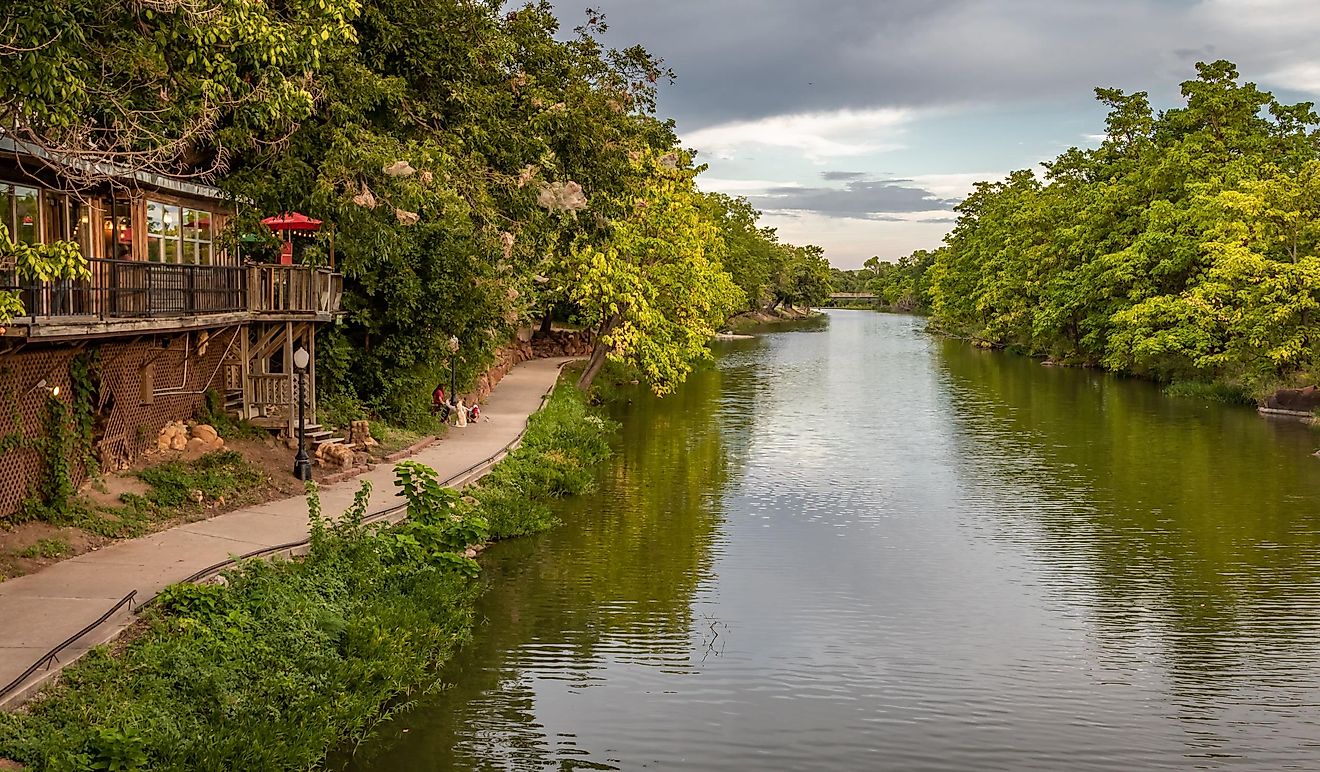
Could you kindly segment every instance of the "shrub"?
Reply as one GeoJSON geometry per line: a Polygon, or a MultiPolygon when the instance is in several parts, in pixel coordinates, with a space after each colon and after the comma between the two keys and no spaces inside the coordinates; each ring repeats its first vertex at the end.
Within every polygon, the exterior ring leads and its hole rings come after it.
{"type": "MultiPolygon", "coordinates": [[[[462,551],[490,537],[542,531],[554,522],[546,500],[590,486],[586,465],[608,453],[609,422],[589,416],[576,391],[560,389],[544,412],[534,417],[522,447],[496,467],[495,479],[469,497],[439,486],[434,471],[417,463],[399,464],[398,483],[409,504],[409,517],[398,525],[364,524],[368,485],[364,484],[351,508],[333,523],[322,516],[314,485],[309,485],[310,552],[302,560],[248,561],[225,573],[225,584],[168,587],[145,612],[133,640],[114,655],[99,647],[62,674],[61,682],[23,712],[0,713],[0,758],[11,758],[35,770],[151,770],[306,769],[321,766],[328,749],[363,739],[384,716],[407,707],[413,696],[435,685],[436,669],[469,635],[478,583],[472,580],[478,565],[462,551]]],[[[213,453],[189,473],[189,484],[203,487],[210,476],[232,480],[232,458],[213,453]]],[[[172,468],[155,475],[166,500],[183,488],[183,469],[172,468]]]]}

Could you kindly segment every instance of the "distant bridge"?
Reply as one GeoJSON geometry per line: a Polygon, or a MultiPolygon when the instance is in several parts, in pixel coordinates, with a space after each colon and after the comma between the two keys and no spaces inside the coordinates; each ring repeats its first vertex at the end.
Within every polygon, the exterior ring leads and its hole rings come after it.
{"type": "Polygon", "coordinates": [[[879,297],[876,294],[867,292],[838,292],[830,294],[830,299],[835,301],[840,300],[875,300],[879,297]]]}

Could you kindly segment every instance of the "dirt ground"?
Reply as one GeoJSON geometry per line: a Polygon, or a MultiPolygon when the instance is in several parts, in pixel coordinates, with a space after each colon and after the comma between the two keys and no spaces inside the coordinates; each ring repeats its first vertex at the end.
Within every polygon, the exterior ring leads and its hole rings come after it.
{"type": "MultiPolygon", "coordinates": [[[[201,520],[241,508],[298,495],[304,492],[304,484],[292,475],[295,452],[274,437],[258,439],[226,439],[225,449],[239,452],[250,465],[264,474],[263,484],[234,496],[228,502],[223,498],[205,503],[201,508],[163,517],[148,524],[148,532],[163,530],[182,523],[201,520]]],[[[0,581],[30,573],[53,563],[98,549],[116,540],[75,526],[58,526],[38,520],[9,525],[0,519],[0,581]]],[[[166,462],[195,460],[199,456],[181,451],[150,452],[138,460],[130,469],[91,480],[79,491],[79,499],[100,518],[114,522],[118,520],[112,510],[122,505],[124,494],[145,495],[151,487],[136,475],[141,471],[166,462]]],[[[341,470],[319,466],[313,463],[313,479],[318,481],[341,470]]]]}

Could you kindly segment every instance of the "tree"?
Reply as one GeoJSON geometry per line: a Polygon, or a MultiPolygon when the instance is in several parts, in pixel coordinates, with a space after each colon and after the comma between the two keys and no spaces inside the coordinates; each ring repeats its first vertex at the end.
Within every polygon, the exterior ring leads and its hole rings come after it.
{"type": "Polygon", "coordinates": [[[282,137],[312,113],[315,99],[313,75],[320,68],[326,48],[354,39],[350,21],[358,12],[358,0],[288,0],[275,5],[256,0],[226,0],[216,3],[185,0],[129,4],[118,0],[12,0],[0,12],[0,131],[64,158],[80,160],[67,173],[94,179],[105,173],[94,164],[108,164],[135,171],[209,176],[225,171],[234,152],[282,137]]]}
{"type": "Polygon", "coordinates": [[[1235,65],[1221,61],[1197,64],[1197,77],[1182,84],[1184,104],[1155,115],[1145,93],[1097,88],[1096,97],[1110,108],[1104,141],[1094,150],[1072,148],[1047,164],[1044,179],[1029,171],[1017,171],[1001,182],[981,184],[958,208],[959,220],[929,269],[930,303],[938,325],[950,332],[1050,356],[1168,379],[1221,379],[1262,392],[1283,381],[1312,378],[1315,365],[1313,263],[1320,248],[1320,120],[1309,103],[1285,105],[1251,83],[1240,83],[1235,65]]]}
{"type": "Polygon", "coordinates": [[[725,248],[717,227],[707,216],[693,181],[698,171],[690,167],[676,150],[662,156],[654,151],[638,151],[633,162],[633,178],[623,216],[612,222],[606,247],[585,238],[569,252],[562,269],[570,298],[595,335],[595,347],[577,386],[588,389],[607,358],[638,368],[657,394],[665,394],[684,380],[694,361],[709,355],[707,344],[719,327],[743,301],[742,292],[720,264],[725,248]]]}

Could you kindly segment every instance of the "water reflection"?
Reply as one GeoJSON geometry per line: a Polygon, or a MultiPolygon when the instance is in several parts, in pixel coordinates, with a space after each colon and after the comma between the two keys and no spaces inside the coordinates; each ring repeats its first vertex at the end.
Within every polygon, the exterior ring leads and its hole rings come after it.
{"type": "Polygon", "coordinates": [[[387,728],[382,738],[360,752],[355,764],[372,769],[448,769],[617,768],[605,745],[589,755],[576,741],[584,720],[598,731],[629,712],[628,699],[608,700],[599,713],[579,712],[575,695],[587,690],[630,693],[643,682],[688,674],[718,647],[719,620],[697,618],[693,603],[702,586],[712,580],[723,494],[732,467],[724,446],[744,435],[749,423],[735,403],[713,415],[727,373],[711,366],[698,373],[680,393],[660,402],[637,389],[613,461],[601,472],[597,494],[564,503],[560,513],[566,525],[545,536],[502,544],[482,558],[489,589],[481,602],[476,640],[443,671],[449,688],[432,696],[387,728]]]}
{"type": "Polygon", "coordinates": [[[453,686],[395,722],[358,764],[365,769],[1038,769],[1320,768],[1319,592],[1320,468],[1309,454],[1318,440],[1305,426],[1262,422],[1252,412],[1166,399],[1151,385],[1088,371],[1058,369],[925,336],[919,318],[835,311],[827,323],[723,346],[718,363],[664,402],[639,394],[624,410],[619,455],[602,470],[600,492],[566,504],[566,526],[543,537],[503,545],[487,554],[489,590],[474,643],[443,674],[453,686]]]}

